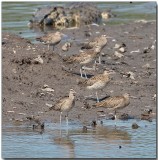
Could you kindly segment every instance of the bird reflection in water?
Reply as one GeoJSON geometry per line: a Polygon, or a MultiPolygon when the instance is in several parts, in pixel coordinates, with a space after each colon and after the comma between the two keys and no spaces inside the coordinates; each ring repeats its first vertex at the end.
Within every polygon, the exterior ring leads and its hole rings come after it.
{"type": "Polygon", "coordinates": [[[63,147],[65,151],[68,151],[69,155],[66,157],[71,158],[75,158],[75,149],[74,151],[75,146],[74,142],[70,137],[67,129],[66,134],[63,134],[62,136],[62,131],[60,128],[60,136],[58,137],[53,138],[53,142],[57,145],[62,147],[62,149],[63,147]]]}

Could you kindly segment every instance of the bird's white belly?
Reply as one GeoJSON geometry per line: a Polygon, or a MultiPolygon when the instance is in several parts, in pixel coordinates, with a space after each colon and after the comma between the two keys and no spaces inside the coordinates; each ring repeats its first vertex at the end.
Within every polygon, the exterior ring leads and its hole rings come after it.
{"type": "Polygon", "coordinates": [[[87,89],[93,90],[97,90],[102,89],[105,87],[105,83],[103,83],[99,81],[100,82],[97,82],[90,86],[87,86],[87,89]]]}
{"type": "Polygon", "coordinates": [[[79,64],[86,64],[90,63],[93,59],[92,58],[88,58],[86,59],[79,64]]]}
{"type": "Polygon", "coordinates": [[[67,102],[67,104],[66,102],[62,108],[62,111],[69,111],[70,110],[75,106],[71,103],[73,102],[67,102]]]}

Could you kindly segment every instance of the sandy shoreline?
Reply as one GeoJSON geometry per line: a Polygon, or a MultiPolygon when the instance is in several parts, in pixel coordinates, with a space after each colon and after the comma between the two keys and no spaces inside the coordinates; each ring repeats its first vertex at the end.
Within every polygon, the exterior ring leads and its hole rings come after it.
{"type": "MultiPolygon", "coordinates": [[[[33,44],[29,41],[18,36],[8,33],[2,33],[2,119],[3,123],[18,120],[23,120],[28,116],[35,115],[35,116],[39,115],[39,120],[46,122],[48,121],[58,123],[59,121],[59,111],[44,112],[49,108],[47,104],[54,104],[59,99],[64,96],[67,96],[71,87],[77,92],[76,103],[75,107],[69,112],[69,119],[80,121],[83,123],[88,123],[93,120],[101,114],[106,115],[112,111],[102,108],[95,108],[91,106],[96,103],[95,98],[95,93],[82,88],[77,85],[77,80],[80,79],[79,72],[79,67],[75,65],[70,65],[66,66],[59,58],[57,54],[63,56],[67,56],[79,53],[80,47],[77,43],[72,43],[72,46],[69,51],[65,52],[61,50],[61,48],[65,42],[61,42],[55,49],[55,53],[52,53],[52,50],[47,51],[47,46],[40,43],[38,44],[33,44]],[[36,64],[31,61],[40,55],[43,60],[43,64],[36,64]],[[42,87],[46,84],[55,91],[50,92],[42,91],[42,87]],[[63,65],[73,70],[73,73],[69,73],[62,69],[63,65]],[[93,95],[93,99],[87,100],[83,97],[93,95]]],[[[108,68],[113,70],[117,73],[112,77],[113,79],[105,89],[101,92],[99,92],[100,97],[102,98],[108,95],[113,96],[122,94],[126,92],[137,98],[130,99],[130,105],[127,107],[121,110],[119,114],[126,113],[139,119],[141,114],[145,109],[149,108],[153,110],[153,117],[156,117],[156,100],[153,98],[156,93],[156,48],[146,50],[143,48],[150,47],[156,39],[156,23],[154,22],[147,23],[133,23],[124,25],[106,26],[91,26],[92,35],[90,39],[99,35],[104,34],[113,37],[113,39],[109,39],[106,47],[101,52],[105,54],[102,58],[103,64],[99,67],[98,74],[102,73],[104,69],[108,68]],[[113,55],[115,51],[114,46],[116,44],[125,43],[127,47],[123,57],[119,58],[113,55]],[[128,71],[134,73],[134,80],[127,76],[126,77],[128,71]]],[[[86,38],[84,32],[88,27],[82,27],[79,29],[65,29],[61,32],[74,40],[85,41],[86,38]]],[[[96,75],[97,72],[93,71],[87,71],[91,75],[96,75]]]]}

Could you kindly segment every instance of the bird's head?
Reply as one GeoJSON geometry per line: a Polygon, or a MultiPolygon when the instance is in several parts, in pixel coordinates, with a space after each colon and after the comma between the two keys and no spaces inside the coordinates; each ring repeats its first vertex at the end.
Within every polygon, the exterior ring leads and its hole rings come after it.
{"type": "Polygon", "coordinates": [[[130,96],[130,94],[128,93],[124,93],[123,96],[127,98],[131,97],[130,96]]]}
{"type": "Polygon", "coordinates": [[[100,53],[101,51],[101,47],[99,46],[95,46],[95,49],[94,49],[96,53],[100,53]]]}
{"type": "Polygon", "coordinates": [[[72,89],[70,89],[69,95],[74,96],[76,95],[76,91],[75,91],[72,89]]]}

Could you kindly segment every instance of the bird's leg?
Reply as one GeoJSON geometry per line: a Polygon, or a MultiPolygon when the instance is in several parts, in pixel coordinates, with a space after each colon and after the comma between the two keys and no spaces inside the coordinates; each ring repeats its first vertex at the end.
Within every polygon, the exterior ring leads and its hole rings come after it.
{"type": "Polygon", "coordinates": [[[66,122],[68,127],[68,112],[66,116],[66,122]]]}
{"type": "Polygon", "coordinates": [[[65,115],[66,119],[66,121],[67,127],[66,134],[68,137],[68,111],[66,117],[65,115]]]}
{"type": "Polygon", "coordinates": [[[116,109],[115,112],[115,121],[117,119],[116,114],[116,109]]]}
{"type": "Polygon", "coordinates": [[[99,54],[99,64],[101,64],[101,56],[99,54]]]}
{"type": "Polygon", "coordinates": [[[96,90],[96,92],[97,102],[99,102],[98,94],[96,90]]]}
{"type": "Polygon", "coordinates": [[[87,79],[87,75],[84,69],[84,74],[86,79],[87,79]]]}
{"type": "Polygon", "coordinates": [[[116,119],[117,121],[116,113],[116,109],[115,111],[115,117],[114,115],[115,119],[115,128],[116,126],[116,119]]]}
{"type": "Polygon", "coordinates": [[[80,69],[80,73],[82,79],[83,77],[82,70],[82,66],[80,69]]]}
{"type": "Polygon", "coordinates": [[[54,44],[53,46],[53,53],[54,51],[54,44]]]}
{"type": "MultiPolygon", "coordinates": [[[[97,69],[97,63],[94,63],[93,68],[96,72],[97,69]]],[[[95,60],[95,62],[96,62],[96,61],[95,60]]]]}
{"type": "Polygon", "coordinates": [[[61,120],[62,112],[60,112],[60,127],[61,125],[61,120]]]}

